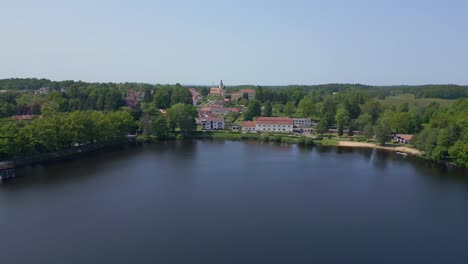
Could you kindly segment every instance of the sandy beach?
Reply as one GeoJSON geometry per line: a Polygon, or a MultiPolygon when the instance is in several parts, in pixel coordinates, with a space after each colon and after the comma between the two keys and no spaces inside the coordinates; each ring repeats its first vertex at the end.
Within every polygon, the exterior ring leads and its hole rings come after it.
{"type": "Polygon", "coordinates": [[[372,143],[363,142],[345,141],[339,141],[338,146],[349,147],[355,147],[370,148],[383,149],[398,152],[402,152],[414,155],[421,155],[422,153],[421,151],[414,148],[406,147],[402,146],[396,147],[392,147],[382,146],[372,143]]]}

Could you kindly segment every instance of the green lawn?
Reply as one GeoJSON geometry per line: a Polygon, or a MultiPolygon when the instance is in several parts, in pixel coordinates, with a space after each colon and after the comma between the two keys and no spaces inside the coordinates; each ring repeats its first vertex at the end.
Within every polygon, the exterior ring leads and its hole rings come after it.
{"type": "Polygon", "coordinates": [[[443,106],[449,107],[455,100],[444,99],[434,98],[426,98],[416,99],[414,95],[412,94],[402,94],[400,95],[392,96],[388,96],[383,100],[377,100],[380,101],[383,105],[387,105],[390,106],[395,105],[397,106],[403,103],[408,103],[411,107],[411,105],[426,106],[433,102],[436,102],[443,106]]]}

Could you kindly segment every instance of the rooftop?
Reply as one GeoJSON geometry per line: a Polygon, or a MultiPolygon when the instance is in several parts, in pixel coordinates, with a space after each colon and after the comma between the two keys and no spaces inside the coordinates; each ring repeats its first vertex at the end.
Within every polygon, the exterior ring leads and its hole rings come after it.
{"type": "Polygon", "coordinates": [[[413,137],[413,135],[411,134],[397,134],[394,136],[396,136],[407,141],[411,141],[413,137]]]}
{"type": "Polygon", "coordinates": [[[259,117],[256,119],[256,123],[263,124],[280,124],[289,125],[293,125],[293,119],[286,117],[259,117]]]}
{"type": "Polygon", "coordinates": [[[241,123],[241,126],[244,127],[254,127],[256,126],[256,122],[254,121],[245,121],[241,123]]]}

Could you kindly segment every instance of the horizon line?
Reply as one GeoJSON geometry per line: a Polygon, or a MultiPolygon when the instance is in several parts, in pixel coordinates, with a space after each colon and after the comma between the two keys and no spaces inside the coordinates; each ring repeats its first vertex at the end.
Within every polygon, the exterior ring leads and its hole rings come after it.
{"type": "MultiPolygon", "coordinates": [[[[287,84],[239,84],[225,85],[225,87],[234,86],[263,86],[267,87],[306,86],[332,85],[359,85],[377,87],[407,86],[433,86],[437,85],[460,86],[468,86],[468,84],[444,83],[434,83],[412,84],[391,84],[387,85],[375,84],[369,84],[358,82],[330,82],[328,83],[304,84],[293,84],[295,83],[287,84]]],[[[180,82],[166,83],[138,81],[91,81],[68,79],[58,80],[50,78],[40,77],[9,77],[5,78],[0,78],[0,81],[4,80],[15,79],[35,79],[39,80],[43,79],[55,82],[73,81],[74,82],[97,83],[103,84],[104,83],[124,84],[127,83],[144,84],[157,85],[172,85],[179,84],[183,86],[208,86],[216,85],[216,83],[208,84],[197,84],[189,83],[185,84],[180,82]]]]}

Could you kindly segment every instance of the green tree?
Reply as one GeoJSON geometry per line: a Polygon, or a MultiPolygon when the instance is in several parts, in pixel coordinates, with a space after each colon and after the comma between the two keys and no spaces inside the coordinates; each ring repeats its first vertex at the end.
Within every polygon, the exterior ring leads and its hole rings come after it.
{"type": "Polygon", "coordinates": [[[177,85],[172,89],[171,101],[171,105],[178,104],[176,103],[192,104],[192,98],[191,94],[188,89],[184,88],[179,84],[175,84],[177,85]]]}
{"type": "Polygon", "coordinates": [[[461,167],[468,168],[468,141],[457,141],[454,145],[450,147],[448,151],[451,158],[454,162],[457,165],[461,167]]]}
{"type": "Polygon", "coordinates": [[[343,108],[339,108],[337,112],[335,117],[336,123],[337,121],[338,135],[341,136],[342,136],[343,132],[345,126],[349,125],[350,119],[349,114],[347,110],[343,108]]]}
{"type": "Polygon", "coordinates": [[[177,128],[185,135],[190,134],[196,127],[195,119],[197,115],[197,109],[192,105],[188,105],[179,103],[172,106],[167,112],[167,119],[168,127],[174,132],[177,128]]]}
{"type": "Polygon", "coordinates": [[[292,117],[293,115],[296,111],[295,107],[294,106],[294,102],[292,101],[288,101],[284,107],[283,113],[284,112],[288,117],[292,117]]]}
{"type": "Polygon", "coordinates": [[[171,96],[168,88],[164,87],[160,88],[158,88],[155,92],[153,98],[153,103],[156,108],[161,109],[165,109],[170,107],[171,105],[171,96]]]}
{"type": "Polygon", "coordinates": [[[303,98],[303,99],[299,101],[298,108],[298,114],[302,117],[310,117],[314,114],[315,110],[315,108],[314,104],[312,100],[308,98],[303,98]]]}
{"type": "Polygon", "coordinates": [[[367,113],[364,113],[360,115],[356,121],[357,128],[362,131],[363,131],[366,126],[371,125],[373,121],[372,122],[372,117],[371,115],[367,113]]]}
{"type": "Polygon", "coordinates": [[[264,116],[268,117],[272,116],[272,105],[270,101],[266,101],[264,104],[263,115],[264,116]]]}
{"type": "Polygon", "coordinates": [[[167,138],[169,131],[167,124],[167,119],[160,113],[153,117],[151,124],[151,128],[153,135],[155,135],[157,138],[162,139],[167,138]]]}
{"type": "Polygon", "coordinates": [[[391,120],[388,118],[382,117],[378,122],[378,124],[376,125],[374,130],[376,139],[379,144],[384,145],[389,140],[389,136],[391,132],[391,120]]]}
{"type": "Polygon", "coordinates": [[[315,129],[315,132],[322,135],[323,134],[328,131],[328,123],[326,119],[322,119],[318,124],[315,129]]]}
{"type": "Polygon", "coordinates": [[[244,119],[248,121],[250,120],[254,120],[252,119],[261,115],[261,105],[259,101],[255,99],[254,99],[249,102],[246,112],[244,114],[244,119]]]}

